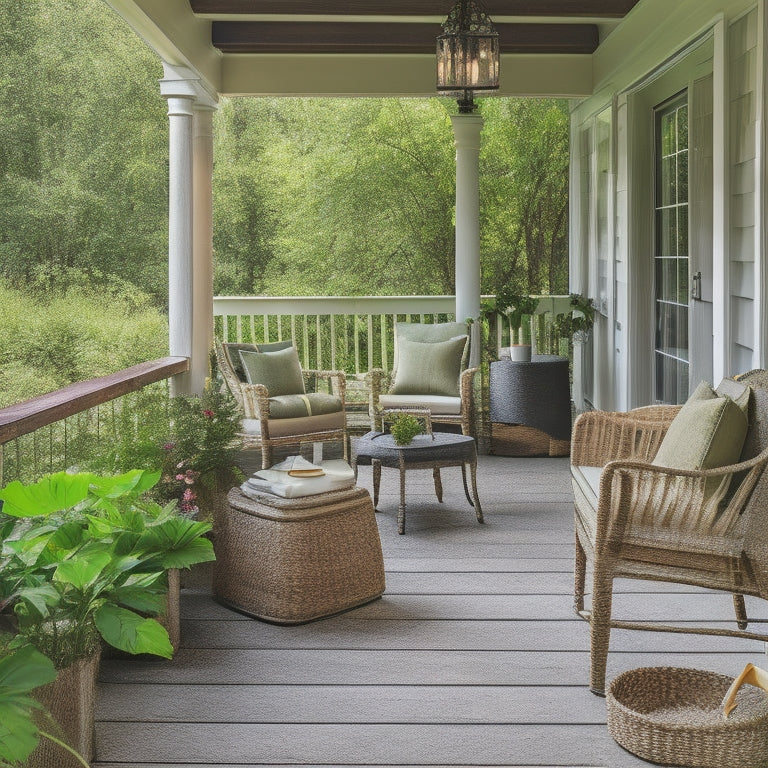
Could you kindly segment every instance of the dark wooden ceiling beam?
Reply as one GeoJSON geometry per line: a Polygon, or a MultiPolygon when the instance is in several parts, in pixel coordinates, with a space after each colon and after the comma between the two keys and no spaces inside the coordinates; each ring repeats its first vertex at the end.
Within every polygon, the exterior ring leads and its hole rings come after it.
{"type": "MultiPolygon", "coordinates": [[[[219,50],[230,53],[434,53],[436,36],[442,31],[440,25],[399,23],[307,22],[229,22],[219,21],[212,24],[212,44],[219,50]]],[[[501,53],[592,53],[599,45],[597,26],[588,24],[497,24],[501,53]]]]}
{"type": "MultiPolygon", "coordinates": [[[[454,0],[189,0],[193,12],[201,14],[263,14],[302,15],[406,16],[445,16],[454,3],[454,0]]],[[[592,18],[623,18],[640,0],[485,0],[484,5],[490,16],[523,16],[592,18]]]]}

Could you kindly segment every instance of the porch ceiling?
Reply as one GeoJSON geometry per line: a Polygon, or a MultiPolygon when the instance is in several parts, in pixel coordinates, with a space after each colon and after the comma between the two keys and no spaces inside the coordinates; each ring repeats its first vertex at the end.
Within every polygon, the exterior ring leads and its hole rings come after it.
{"type": "MultiPolygon", "coordinates": [[[[169,64],[191,67],[219,93],[245,95],[434,95],[434,43],[453,0],[164,0],[107,0],[169,64]]],[[[591,92],[591,54],[640,0],[488,0],[484,3],[499,31],[502,58],[501,95],[584,95],[591,92]]]]}

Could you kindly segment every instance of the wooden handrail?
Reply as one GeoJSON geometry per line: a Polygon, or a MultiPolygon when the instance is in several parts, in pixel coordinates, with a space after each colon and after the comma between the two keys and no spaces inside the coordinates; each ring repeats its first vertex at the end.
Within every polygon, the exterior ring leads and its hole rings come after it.
{"type": "Polygon", "coordinates": [[[185,357],[166,357],[142,363],[109,375],[75,383],[56,391],[36,397],[0,410],[0,445],[21,436],[139,389],[149,384],[189,371],[189,360],[185,357]]]}

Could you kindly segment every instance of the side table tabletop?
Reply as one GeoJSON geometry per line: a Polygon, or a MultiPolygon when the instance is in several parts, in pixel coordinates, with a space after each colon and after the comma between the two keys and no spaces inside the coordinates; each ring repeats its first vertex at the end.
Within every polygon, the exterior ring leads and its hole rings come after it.
{"type": "Polygon", "coordinates": [[[571,405],[568,358],[552,355],[537,355],[529,362],[520,362],[503,359],[490,364],[490,384],[491,452],[500,455],[539,455],[560,456],[569,454],[571,433],[571,405]]]}
{"type": "Polygon", "coordinates": [[[476,479],[477,457],[476,443],[473,437],[441,432],[416,436],[409,445],[401,446],[396,444],[392,435],[379,432],[370,432],[353,441],[352,454],[352,465],[356,474],[358,464],[369,464],[373,466],[374,508],[378,505],[381,471],[381,466],[400,469],[400,502],[398,512],[398,534],[405,534],[405,470],[432,468],[437,500],[442,503],[442,485],[440,477],[440,468],[458,466],[462,468],[462,478],[466,498],[474,508],[478,522],[483,524],[483,515],[478,496],[476,479]],[[468,488],[466,472],[468,466],[470,470],[472,496],[468,488]]]}

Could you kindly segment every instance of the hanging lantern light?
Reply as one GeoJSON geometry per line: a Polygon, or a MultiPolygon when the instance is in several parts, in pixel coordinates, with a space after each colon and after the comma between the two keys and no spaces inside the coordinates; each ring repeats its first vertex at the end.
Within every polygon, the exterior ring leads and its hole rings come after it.
{"type": "Polygon", "coordinates": [[[493,91],[499,89],[499,46],[498,35],[487,13],[476,0],[459,0],[449,13],[443,25],[443,34],[437,37],[437,92],[456,94],[460,112],[471,113],[475,107],[473,96],[475,92],[493,91]]]}

